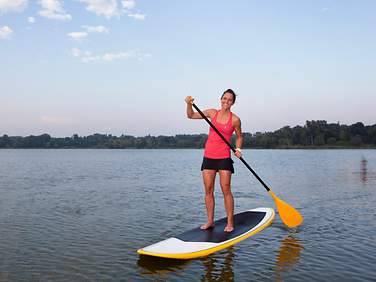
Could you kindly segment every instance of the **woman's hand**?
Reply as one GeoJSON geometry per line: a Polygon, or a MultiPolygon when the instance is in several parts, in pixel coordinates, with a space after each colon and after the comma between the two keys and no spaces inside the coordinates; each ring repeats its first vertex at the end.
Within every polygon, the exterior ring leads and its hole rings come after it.
{"type": "Polygon", "coordinates": [[[242,156],[241,149],[240,148],[236,148],[234,155],[239,158],[243,157],[242,156]]]}
{"type": "Polygon", "coordinates": [[[193,104],[194,98],[192,96],[188,96],[185,98],[185,102],[188,104],[193,104]]]}

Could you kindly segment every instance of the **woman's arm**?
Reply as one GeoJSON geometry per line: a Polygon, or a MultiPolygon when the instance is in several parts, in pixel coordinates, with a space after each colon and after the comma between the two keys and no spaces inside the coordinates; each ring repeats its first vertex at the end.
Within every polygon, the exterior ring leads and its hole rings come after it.
{"type": "Polygon", "coordinates": [[[235,141],[236,146],[236,150],[235,154],[239,159],[242,155],[241,150],[243,142],[243,139],[241,127],[241,121],[237,116],[236,119],[234,121],[234,126],[236,137],[236,143],[235,141]]]}
{"type": "MultiPolygon", "coordinates": [[[[187,102],[187,111],[186,109],[187,117],[190,119],[202,119],[202,117],[198,112],[194,112],[192,106],[192,105],[194,98],[190,96],[188,96],[185,99],[186,104],[187,102]]],[[[204,110],[203,112],[205,116],[210,118],[215,114],[216,110],[214,109],[206,109],[208,110],[204,110]]]]}

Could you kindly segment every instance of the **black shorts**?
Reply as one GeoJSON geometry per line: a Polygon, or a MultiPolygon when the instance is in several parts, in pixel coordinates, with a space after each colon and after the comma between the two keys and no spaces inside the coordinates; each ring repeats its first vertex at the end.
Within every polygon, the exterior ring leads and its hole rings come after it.
{"type": "Polygon", "coordinates": [[[230,173],[234,173],[233,161],[231,158],[217,159],[213,159],[204,157],[203,160],[201,168],[201,171],[205,169],[214,170],[215,170],[218,172],[220,170],[227,170],[232,172],[230,173]]]}

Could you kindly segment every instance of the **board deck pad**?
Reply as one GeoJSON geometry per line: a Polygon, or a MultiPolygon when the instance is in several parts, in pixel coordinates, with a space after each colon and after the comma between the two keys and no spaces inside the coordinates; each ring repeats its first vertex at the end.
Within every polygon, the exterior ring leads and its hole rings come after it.
{"type": "Polygon", "coordinates": [[[223,218],[216,221],[214,227],[204,230],[199,227],[194,228],[179,235],[156,243],[138,250],[139,254],[166,258],[183,259],[190,259],[205,256],[233,245],[257,233],[270,225],[274,218],[275,214],[273,208],[257,208],[234,215],[234,230],[231,232],[225,232],[224,229],[227,223],[227,218],[223,218]]]}
{"type": "Polygon", "coordinates": [[[224,230],[227,224],[227,218],[223,218],[214,222],[214,227],[209,229],[203,230],[199,227],[195,228],[175,237],[183,241],[200,242],[205,242],[220,243],[225,241],[230,240],[243,234],[257,225],[265,216],[266,212],[261,212],[247,211],[234,215],[234,223],[235,229],[231,232],[225,232],[224,230]]]}

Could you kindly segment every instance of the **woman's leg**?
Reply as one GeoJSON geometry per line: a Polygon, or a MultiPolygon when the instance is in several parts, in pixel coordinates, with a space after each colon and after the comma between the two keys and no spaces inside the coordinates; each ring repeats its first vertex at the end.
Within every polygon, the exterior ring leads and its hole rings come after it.
{"type": "Polygon", "coordinates": [[[224,198],[224,202],[227,216],[227,225],[224,230],[224,231],[229,232],[233,231],[234,227],[233,216],[234,218],[234,201],[233,196],[231,190],[231,171],[225,170],[221,170],[219,171],[220,177],[220,183],[224,198]]]}
{"type": "Polygon", "coordinates": [[[210,170],[204,169],[202,172],[203,179],[205,190],[205,201],[207,213],[207,223],[201,226],[201,229],[207,229],[213,226],[214,222],[214,209],[215,205],[214,194],[214,187],[216,174],[216,170],[210,170]]]}

